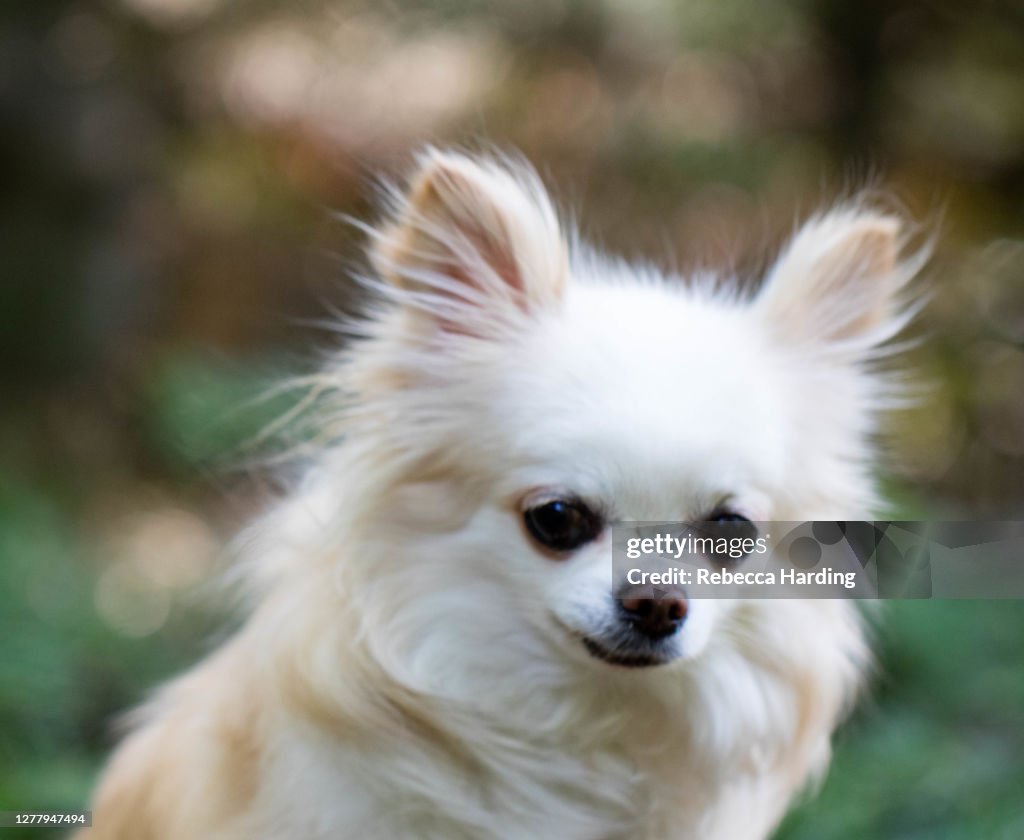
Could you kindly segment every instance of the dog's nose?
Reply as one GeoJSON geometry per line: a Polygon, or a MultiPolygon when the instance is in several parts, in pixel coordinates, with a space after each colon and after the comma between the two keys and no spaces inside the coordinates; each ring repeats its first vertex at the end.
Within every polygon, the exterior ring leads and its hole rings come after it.
{"type": "Polygon", "coordinates": [[[653,594],[658,597],[651,597],[646,593],[623,593],[619,601],[621,611],[625,620],[639,632],[653,640],[662,639],[675,633],[685,621],[688,610],[688,602],[684,591],[674,587],[655,588],[653,594]]]}

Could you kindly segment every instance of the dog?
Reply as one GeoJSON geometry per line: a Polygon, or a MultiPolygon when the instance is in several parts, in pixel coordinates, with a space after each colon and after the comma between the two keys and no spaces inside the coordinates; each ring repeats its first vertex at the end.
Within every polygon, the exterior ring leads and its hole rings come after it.
{"type": "Polygon", "coordinates": [[[368,228],[371,301],[354,338],[315,378],[331,399],[320,420],[324,443],[303,479],[243,537],[241,574],[249,605],[244,625],[204,661],[160,690],[141,711],[103,774],[95,798],[90,840],[337,840],[341,838],[751,840],[770,836],[794,798],[826,771],[832,733],[856,699],[872,661],[860,611],[845,600],[691,600],[680,590],[662,601],[617,598],[609,556],[609,528],[615,522],[656,520],[742,522],[869,519],[878,511],[873,479],[876,425],[893,391],[876,362],[912,315],[906,290],[921,261],[907,255],[908,226],[900,217],[855,200],[809,218],[784,247],[756,291],[740,291],[726,276],[673,277],[588,249],[561,220],[535,171],[518,159],[427,149],[405,191],[389,190],[384,222],[368,228]]]}

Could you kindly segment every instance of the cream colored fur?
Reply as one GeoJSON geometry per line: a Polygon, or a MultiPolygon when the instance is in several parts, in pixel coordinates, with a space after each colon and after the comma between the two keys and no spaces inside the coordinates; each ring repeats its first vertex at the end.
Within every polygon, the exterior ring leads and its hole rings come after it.
{"type": "Polygon", "coordinates": [[[98,784],[90,840],[337,840],[341,838],[751,840],[768,836],[792,800],[829,762],[831,733],[858,691],[869,657],[857,611],[842,601],[694,602],[669,663],[637,670],[592,659],[578,638],[609,615],[612,582],[606,537],[558,560],[533,546],[521,523],[523,497],[540,487],[565,488],[605,510],[609,520],[699,519],[724,501],[754,520],[857,519],[873,514],[871,437],[887,391],[870,363],[906,319],[896,299],[915,267],[902,261],[899,220],[862,206],[847,205],[809,221],[785,248],[759,294],[744,298],[718,277],[675,278],[607,259],[572,242],[533,171],[522,164],[427,151],[407,193],[395,193],[387,222],[370,232],[377,301],[357,340],[317,377],[339,400],[320,420],[327,445],[299,487],[246,535],[241,551],[251,614],[240,631],[209,658],[164,688],[142,711],[98,784]]]}

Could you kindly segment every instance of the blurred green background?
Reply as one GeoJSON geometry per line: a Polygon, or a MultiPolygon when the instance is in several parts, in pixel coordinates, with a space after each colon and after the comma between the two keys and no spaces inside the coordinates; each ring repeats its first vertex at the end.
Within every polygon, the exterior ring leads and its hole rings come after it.
{"type": "MultiPolygon", "coordinates": [[[[289,404],[289,397],[257,399],[280,376],[308,369],[337,339],[328,322],[350,303],[345,270],[360,259],[358,236],[332,213],[370,214],[373,173],[401,173],[413,148],[427,142],[516,147],[534,161],[592,238],[614,250],[684,268],[723,263],[751,277],[801,213],[861,185],[880,187],[942,235],[927,280],[935,294],[913,334],[927,340],[909,356],[923,389],[919,406],[893,418],[886,466],[898,516],[1019,518],[1024,490],[1024,4],[1016,3],[730,0],[565,0],[322,2],[227,0],[4,1],[0,22],[0,809],[80,808],[112,739],[111,721],[161,679],[202,655],[225,622],[214,586],[226,538],[274,492],[270,472],[249,467],[248,441],[289,404]]],[[[1019,602],[890,604],[878,635],[882,667],[871,698],[839,736],[836,763],[821,794],[786,821],[784,838],[1020,839],[1024,834],[1024,605],[1019,602]]]]}

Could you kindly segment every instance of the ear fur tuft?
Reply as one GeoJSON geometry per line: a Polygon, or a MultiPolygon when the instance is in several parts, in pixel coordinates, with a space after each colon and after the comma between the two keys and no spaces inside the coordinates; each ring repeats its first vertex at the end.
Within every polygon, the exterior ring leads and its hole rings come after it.
{"type": "Polygon", "coordinates": [[[569,273],[567,249],[553,206],[537,175],[526,165],[428,149],[418,156],[418,169],[406,193],[396,195],[391,221],[376,231],[370,257],[382,279],[406,294],[404,300],[417,309],[430,311],[444,330],[477,334],[487,321],[534,311],[558,301],[569,273]]]}
{"type": "Polygon", "coordinates": [[[925,260],[927,248],[915,257],[900,260],[906,237],[903,223],[898,217],[855,206],[844,206],[810,220],[795,234],[772,268],[756,301],[772,328],[789,341],[841,349],[874,347],[885,342],[901,329],[912,312],[900,306],[900,294],[925,260]]]}

